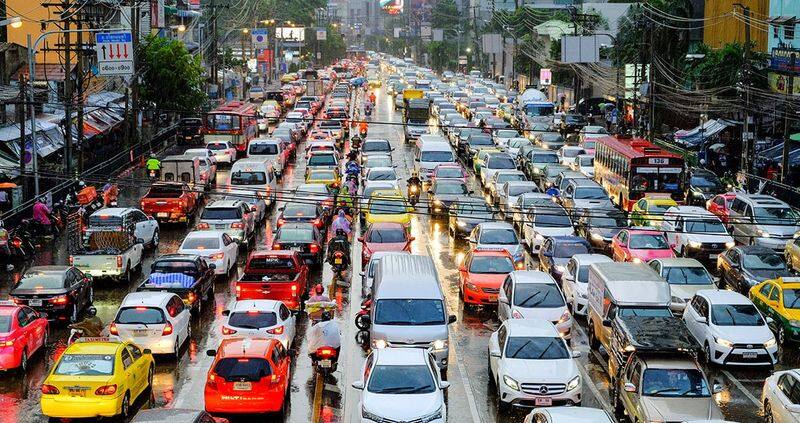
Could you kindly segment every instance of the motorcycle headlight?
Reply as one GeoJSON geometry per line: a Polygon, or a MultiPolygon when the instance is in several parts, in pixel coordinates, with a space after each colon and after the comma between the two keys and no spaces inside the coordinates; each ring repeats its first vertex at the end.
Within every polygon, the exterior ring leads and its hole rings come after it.
{"type": "Polygon", "coordinates": [[[578,375],[572,379],[568,382],[567,387],[567,391],[570,391],[575,389],[580,386],[581,381],[581,377],[582,376],[578,375]]]}
{"type": "Polygon", "coordinates": [[[506,386],[513,390],[518,391],[519,391],[519,386],[518,382],[514,379],[507,375],[503,375],[503,381],[506,386]]]}
{"type": "Polygon", "coordinates": [[[386,348],[388,344],[387,343],[385,340],[381,339],[376,339],[378,340],[373,340],[373,347],[377,349],[381,349],[386,348]]]}
{"type": "Polygon", "coordinates": [[[436,351],[442,351],[449,347],[449,341],[446,339],[443,340],[437,340],[433,341],[431,345],[433,350],[436,351]]]}

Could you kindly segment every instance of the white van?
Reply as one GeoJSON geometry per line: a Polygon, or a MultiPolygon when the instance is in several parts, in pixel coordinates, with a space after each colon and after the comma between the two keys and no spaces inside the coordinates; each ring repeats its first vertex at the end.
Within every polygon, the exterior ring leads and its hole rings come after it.
{"type": "Polygon", "coordinates": [[[276,201],[277,181],[276,173],[272,164],[262,158],[244,158],[236,161],[231,167],[228,188],[232,192],[240,194],[244,192],[248,192],[264,201],[264,207],[270,207],[276,201]]]}
{"type": "Polygon", "coordinates": [[[420,179],[424,182],[429,181],[437,165],[445,163],[456,163],[457,159],[449,143],[444,141],[440,142],[427,142],[423,144],[421,148],[417,150],[415,159],[417,170],[419,171],[420,179]]]}
{"type": "Polygon", "coordinates": [[[254,139],[249,143],[247,151],[247,157],[252,158],[265,160],[272,163],[278,178],[282,175],[286,166],[287,155],[284,146],[283,140],[276,138],[268,138],[266,139],[254,139]]]}
{"type": "Polygon", "coordinates": [[[456,321],[456,315],[449,315],[435,266],[431,257],[420,255],[390,255],[382,258],[378,265],[373,283],[373,304],[371,311],[370,343],[373,348],[420,348],[429,349],[442,373],[445,374],[448,365],[449,343],[449,330],[448,325],[456,321]],[[409,275],[414,275],[414,279],[409,279],[409,275]]]}
{"type": "Polygon", "coordinates": [[[416,145],[417,149],[422,149],[425,144],[432,143],[439,143],[443,142],[446,143],[449,141],[441,135],[433,134],[426,134],[421,136],[417,140],[416,145]]]}

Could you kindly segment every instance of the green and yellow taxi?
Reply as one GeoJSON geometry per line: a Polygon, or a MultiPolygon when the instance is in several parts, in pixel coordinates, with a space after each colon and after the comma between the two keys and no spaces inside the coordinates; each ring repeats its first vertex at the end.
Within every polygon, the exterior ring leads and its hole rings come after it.
{"type": "Polygon", "coordinates": [[[403,194],[376,192],[371,195],[364,213],[364,217],[367,227],[373,223],[382,222],[402,224],[405,228],[409,229],[411,221],[413,208],[408,203],[403,194]]]}
{"type": "Polygon", "coordinates": [[[51,419],[111,417],[118,416],[126,417],[130,415],[130,407],[140,395],[152,386],[154,370],[154,360],[150,350],[141,348],[130,342],[124,342],[111,338],[83,338],[68,346],[59,358],[42,384],[40,402],[42,413],[51,419]]]}
{"type": "Polygon", "coordinates": [[[774,279],[769,279],[752,287],[749,292],[749,298],[767,319],[767,323],[776,335],[777,340],[781,344],[800,341],[800,277],[783,277],[774,279]]]}
{"type": "Polygon", "coordinates": [[[310,184],[318,183],[320,184],[324,184],[329,187],[341,184],[341,175],[337,168],[309,168],[305,176],[305,183],[310,184]]]}
{"type": "Polygon", "coordinates": [[[633,207],[630,215],[632,226],[659,226],[664,214],[670,207],[677,206],[677,202],[668,196],[662,197],[645,197],[636,202],[633,207]]]}
{"type": "Polygon", "coordinates": [[[483,147],[478,150],[473,159],[473,168],[476,175],[480,174],[481,167],[484,165],[485,161],[489,154],[504,152],[501,148],[493,147],[483,147]]]}

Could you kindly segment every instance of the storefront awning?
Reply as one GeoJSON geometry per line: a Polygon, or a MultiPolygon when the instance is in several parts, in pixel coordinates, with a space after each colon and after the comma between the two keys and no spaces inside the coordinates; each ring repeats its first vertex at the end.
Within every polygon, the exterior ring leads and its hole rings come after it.
{"type": "Polygon", "coordinates": [[[675,141],[679,144],[686,147],[699,147],[701,143],[708,141],[712,137],[728,127],[737,125],[737,123],[733,121],[722,119],[711,119],[704,124],[690,130],[680,130],[675,133],[675,141]]]}

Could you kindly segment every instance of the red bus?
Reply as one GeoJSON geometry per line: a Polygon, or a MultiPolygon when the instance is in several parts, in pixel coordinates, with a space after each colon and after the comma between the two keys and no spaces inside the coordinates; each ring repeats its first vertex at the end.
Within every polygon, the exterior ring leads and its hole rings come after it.
{"type": "Polygon", "coordinates": [[[612,200],[625,210],[631,210],[636,201],[649,194],[667,194],[677,201],[683,201],[685,170],[685,162],[682,156],[665,150],[650,142],[640,138],[624,139],[608,136],[597,140],[594,160],[595,178],[608,192],[612,200]]]}
{"type": "Polygon", "coordinates": [[[241,153],[246,152],[249,142],[258,136],[258,126],[256,118],[256,110],[254,105],[248,103],[237,101],[233,101],[224,104],[204,116],[203,128],[204,142],[223,141],[228,141],[241,153]]]}

